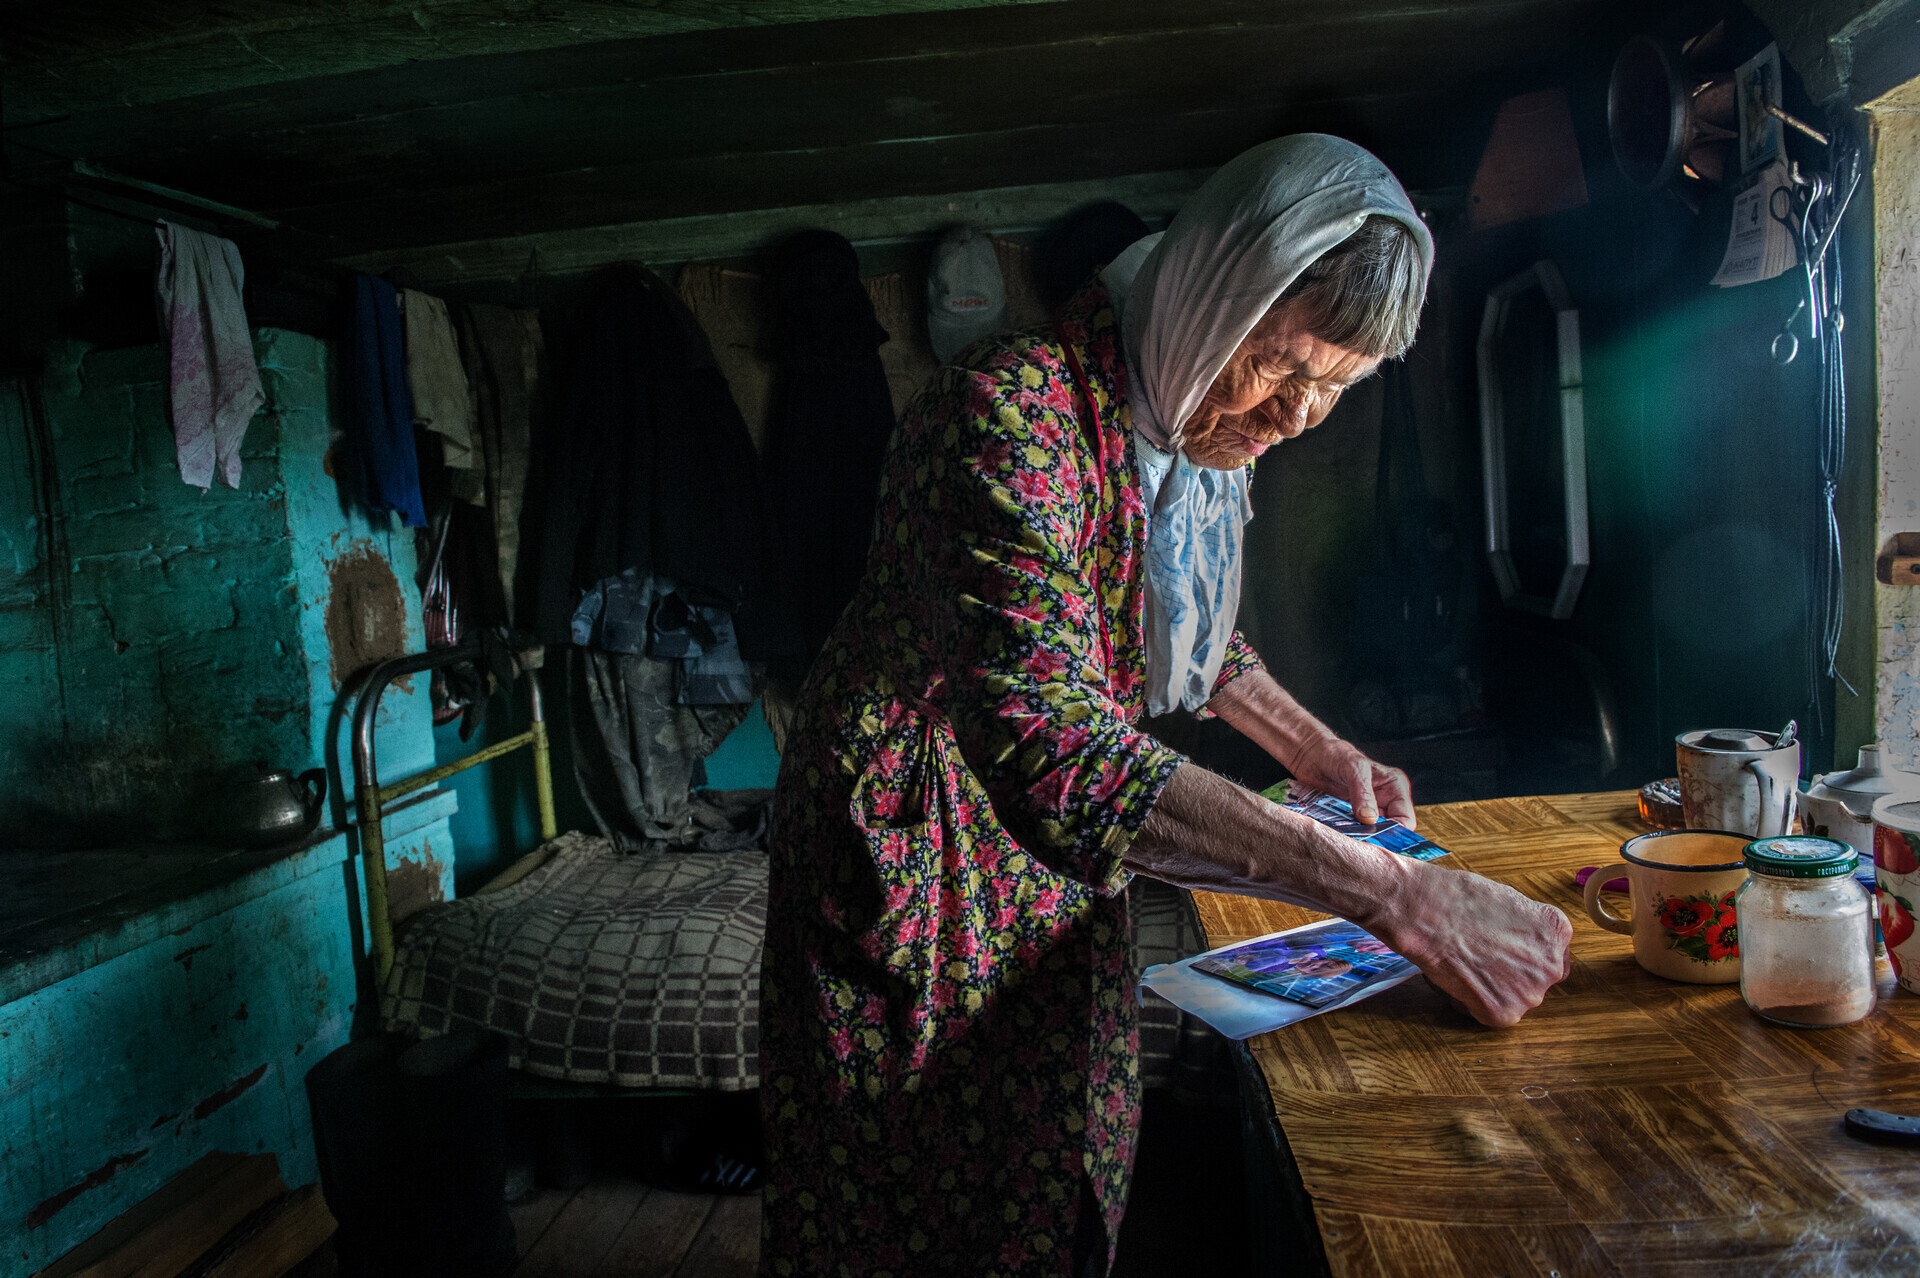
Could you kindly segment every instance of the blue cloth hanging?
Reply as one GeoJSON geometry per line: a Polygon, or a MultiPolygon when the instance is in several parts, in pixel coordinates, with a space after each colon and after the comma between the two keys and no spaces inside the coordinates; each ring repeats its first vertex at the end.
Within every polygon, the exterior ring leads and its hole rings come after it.
{"type": "Polygon", "coordinates": [[[413,407],[406,377],[401,317],[396,290],[384,280],[361,273],[357,278],[355,306],[347,343],[348,437],[360,469],[363,499],[371,512],[394,511],[408,528],[426,527],[414,441],[413,407]]]}

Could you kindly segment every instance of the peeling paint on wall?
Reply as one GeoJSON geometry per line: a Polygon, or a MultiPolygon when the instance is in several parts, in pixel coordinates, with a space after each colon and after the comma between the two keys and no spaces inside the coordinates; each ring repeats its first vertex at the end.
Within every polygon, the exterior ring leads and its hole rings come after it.
{"type": "Polygon", "coordinates": [[[193,1109],[194,1120],[204,1120],[238,1098],[261,1081],[270,1067],[263,1063],[257,1069],[226,1087],[201,1100],[193,1109]]]}
{"type": "MultiPolygon", "coordinates": [[[[134,833],[160,834],[156,799],[190,796],[203,768],[265,758],[290,767],[346,758],[325,623],[335,561],[356,552],[388,559],[401,611],[398,645],[421,647],[411,536],[386,533],[346,506],[321,465],[330,438],[329,357],[325,343],[299,334],[259,329],[254,343],[271,409],[248,428],[242,489],[202,493],[178,480],[156,350],[55,349],[43,377],[47,440],[57,447],[54,504],[38,496],[25,405],[28,382],[0,377],[0,688],[6,689],[9,730],[0,739],[0,846],[22,826],[41,836],[25,800],[52,809],[56,780],[115,806],[134,833]],[[75,511],[71,547],[48,532],[48,509],[75,511]]],[[[271,1149],[290,1184],[316,1178],[302,1079],[312,1063],[345,1041],[356,1012],[356,920],[366,917],[357,877],[339,873],[345,836],[303,854],[325,873],[307,873],[185,926],[160,925],[154,939],[0,1007],[0,1236],[9,1240],[0,1275],[26,1274],[47,1265],[212,1149],[271,1149]]],[[[434,762],[424,683],[413,696],[398,687],[384,702],[378,730],[382,768],[400,777],[434,762]]],[[[389,841],[390,865],[411,864],[423,900],[443,895],[429,881],[452,861],[444,814],[389,841]]],[[[291,861],[257,873],[278,877],[291,861]]],[[[332,815],[352,811],[342,794],[332,815]]]]}
{"type": "Polygon", "coordinates": [[[407,617],[404,594],[390,564],[369,544],[359,543],[329,563],[327,574],[329,585],[324,622],[330,656],[330,675],[337,691],[349,678],[381,662],[407,653],[407,617]]]}
{"type": "Polygon", "coordinates": [[[39,1229],[83,1194],[106,1184],[123,1168],[137,1162],[146,1156],[148,1150],[142,1149],[112,1158],[89,1174],[79,1183],[49,1198],[36,1206],[26,1216],[25,1225],[28,1230],[39,1229]]]}
{"type": "Polygon", "coordinates": [[[422,846],[422,855],[417,859],[399,859],[391,863],[388,873],[388,886],[391,918],[396,925],[420,910],[446,899],[446,884],[449,880],[450,868],[441,858],[435,855],[430,841],[422,846]]]}
{"type": "MultiPolygon", "coordinates": [[[[1875,289],[1878,331],[1879,423],[1878,539],[1882,544],[1897,531],[1920,531],[1920,250],[1920,114],[1898,110],[1875,113],[1874,208],[1876,252],[1875,289]]],[[[1873,585],[1878,636],[1875,701],[1877,732],[1892,766],[1920,769],[1920,589],[1877,584],[1873,585]]]]}
{"type": "Polygon", "coordinates": [[[1920,589],[1879,585],[1876,596],[1879,649],[1876,676],[1877,723],[1881,740],[1893,767],[1920,771],[1920,589]]]}

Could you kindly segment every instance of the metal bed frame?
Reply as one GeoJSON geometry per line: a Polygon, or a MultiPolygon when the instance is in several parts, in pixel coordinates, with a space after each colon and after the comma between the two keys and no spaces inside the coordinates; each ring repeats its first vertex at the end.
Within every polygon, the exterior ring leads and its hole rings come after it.
{"type": "Polygon", "coordinates": [[[531,721],[529,729],[451,763],[439,765],[386,786],[379,784],[375,748],[375,725],[381,700],[389,684],[410,674],[432,671],[480,657],[480,645],[471,642],[387,660],[368,672],[353,715],[352,752],[359,832],[376,987],[383,985],[394,962],[395,945],[389,903],[382,820],[387,808],[398,800],[452,776],[527,746],[533,751],[542,843],[552,841],[558,834],[552,783],[549,739],[538,678],[532,670],[520,671],[528,686],[531,721]]]}
{"type": "MultiPolygon", "coordinates": [[[[529,746],[533,752],[542,847],[558,836],[551,769],[550,741],[537,671],[528,668],[518,673],[527,682],[531,723],[528,730],[481,749],[455,762],[436,766],[385,787],[379,783],[373,733],[381,699],[389,684],[410,674],[431,671],[480,657],[480,645],[471,642],[396,658],[373,667],[368,673],[353,712],[352,751],[361,852],[374,964],[374,1005],[393,965],[395,949],[387,886],[383,816],[394,802],[458,773],[529,746]]],[[[534,1076],[515,1069],[509,1072],[509,1097],[543,1100],[610,1098],[627,1099],[682,1098],[712,1094],[686,1088],[626,1088],[611,1084],[575,1083],[534,1076]]],[[[507,886],[537,867],[536,849],[515,860],[472,894],[478,895],[507,886]]]]}

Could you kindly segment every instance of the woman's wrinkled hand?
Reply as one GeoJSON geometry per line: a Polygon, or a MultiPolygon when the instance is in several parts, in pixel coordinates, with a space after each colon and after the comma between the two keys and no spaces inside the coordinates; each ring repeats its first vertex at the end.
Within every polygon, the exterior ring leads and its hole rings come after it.
{"type": "Polygon", "coordinates": [[[1285,761],[1291,772],[1303,781],[1349,801],[1358,821],[1371,824],[1380,820],[1383,815],[1412,829],[1416,824],[1409,778],[1400,770],[1373,761],[1347,741],[1329,735],[1313,742],[1293,760],[1285,761]]]}
{"type": "Polygon", "coordinates": [[[1475,874],[1436,866],[1422,866],[1423,873],[1367,924],[1369,930],[1422,970],[1429,982],[1483,1025],[1510,1027],[1543,1001],[1549,989],[1570,974],[1572,926],[1562,910],[1532,900],[1509,887],[1475,874]]]}

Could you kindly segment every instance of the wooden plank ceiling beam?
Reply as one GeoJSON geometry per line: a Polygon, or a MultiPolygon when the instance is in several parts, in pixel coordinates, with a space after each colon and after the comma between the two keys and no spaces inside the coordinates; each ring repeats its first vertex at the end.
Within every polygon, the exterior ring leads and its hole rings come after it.
{"type": "Polygon", "coordinates": [[[966,221],[1002,235],[1034,231],[1077,207],[1099,200],[1119,200],[1152,224],[1168,220],[1209,174],[1203,169],[974,191],[956,195],[901,196],[639,222],[381,251],[345,259],[341,264],[375,274],[403,268],[408,286],[433,287],[463,282],[576,273],[613,261],[641,261],[657,268],[684,262],[747,257],[800,229],[830,229],[862,247],[918,241],[947,226],[966,221]]]}
{"type": "Polygon", "coordinates": [[[408,64],[748,26],[778,26],[848,18],[1059,2],[1055,0],[652,0],[644,4],[623,0],[374,0],[245,0],[241,3],[110,0],[48,4],[41,0],[10,0],[0,7],[0,81],[15,125],[113,106],[145,105],[251,87],[408,64]]]}
{"type": "Polygon", "coordinates": [[[16,163],[31,152],[77,158],[270,215],[366,254],[764,211],[1209,168],[1266,135],[1312,127],[1345,134],[1376,148],[1416,186],[1462,182],[1480,138],[1471,135],[1515,66],[1536,65],[1571,46],[1606,10],[1595,0],[1474,0],[1441,6],[1398,0],[1205,0],[1101,0],[1031,6],[1014,13],[946,12],[701,32],[437,60],[93,112],[11,133],[16,163]]]}
{"type": "Polygon", "coordinates": [[[1052,181],[1093,181],[1112,175],[1214,166],[1261,140],[1289,131],[1331,131],[1370,142],[1411,184],[1446,185],[1452,169],[1466,170],[1472,159],[1452,155],[1458,144],[1425,129],[1401,133],[1405,116],[1434,120],[1449,104],[1432,96],[1360,99],[1259,109],[1223,109],[1155,119],[1034,125],[979,133],[843,147],[712,155],[608,165],[440,190],[422,198],[382,196],[323,205],[275,209],[276,215],[304,229],[373,248],[401,248],[446,243],[451,227],[477,228],[460,239],[489,238],[533,227],[548,231],[895,196],[930,196],[1052,181]],[[1383,136],[1383,120],[1396,130],[1383,136]]]}
{"type": "MultiPolygon", "coordinates": [[[[642,159],[649,162],[917,141],[1038,126],[1109,122],[1454,84],[1480,78],[1530,51],[1511,35],[1515,5],[1408,14],[1395,29],[1398,49],[1382,49],[1364,39],[1366,25],[1346,6],[1275,22],[1108,28],[1037,41],[1008,37],[976,45],[918,50],[852,48],[767,52],[767,60],[732,66],[590,68],[598,74],[549,65],[537,89],[524,77],[476,77],[495,86],[373,110],[357,92],[328,103],[324,84],[288,103],[204,111],[198,129],[185,113],[126,113],[123,119],[35,131],[35,144],[132,172],[132,164],[165,164],[177,187],[274,209],[566,171],[642,159]],[[1048,85],[1046,94],[981,91],[995,84],[1048,85]],[[260,197],[272,188],[301,191],[300,201],[260,197]],[[1303,44],[1317,50],[1311,60],[1291,56],[1303,44]]],[[[1535,16],[1564,9],[1564,0],[1531,0],[1535,16]]],[[[581,62],[571,49],[542,62],[581,62]]]]}

